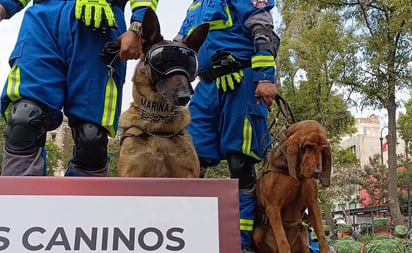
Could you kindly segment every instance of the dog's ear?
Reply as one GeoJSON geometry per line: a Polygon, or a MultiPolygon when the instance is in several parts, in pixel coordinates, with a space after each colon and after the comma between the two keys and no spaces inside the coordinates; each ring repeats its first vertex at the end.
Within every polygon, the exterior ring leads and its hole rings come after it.
{"type": "Polygon", "coordinates": [[[147,8],[144,15],[141,28],[142,30],[142,40],[143,38],[142,47],[143,49],[148,47],[148,45],[152,45],[157,43],[163,40],[163,36],[161,34],[160,28],[160,24],[158,18],[156,14],[151,8],[147,8]]]}
{"type": "Polygon", "coordinates": [[[300,139],[297,135],[292,134],[288,137],[287,142],[287,157],[288,171],[290,176],[297,180],[298,174],[298,168],[300,161],[299,162],[300,157],[299,156],[300,143],[300,139]]]}
{"type": "Polygon", "coordinates": [[[331,148],[329,143],[326,145],[324,145],[324,148],[322,152],[322,172],[319,178],[321,184],[325,187],[329,187],[330,185],[331,170],[332,162],[331,148]]]}
{"type": "Polygon", "coordinates": [[[208,23],[204,23],[196,28],[193,32],[189,33],[191,34],[183,40],[183,43],[190,48],[197,52],[199,52],[198,51],[206,38],[209,30],[209,25],[208,23]]]}

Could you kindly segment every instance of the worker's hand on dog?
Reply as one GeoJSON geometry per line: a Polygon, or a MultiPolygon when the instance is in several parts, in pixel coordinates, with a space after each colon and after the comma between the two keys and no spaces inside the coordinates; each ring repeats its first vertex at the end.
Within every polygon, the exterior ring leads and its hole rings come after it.
{"type": "Polygon", "coordinates": [[[257,86],[255,91],[255,95],[257,102],[259,105],[262,101],[265,102],[267,107],[269,108],[272,104],[277,93],[277,88],[275,84],[270,81],[260,81],[257,86]]]}
{"type": "Polygon", "coordinates": [[[142,52],[141,43],[141,38],[134,32],[129,30],[124,33],[118,38],[117,42],[120,46],[120,52],[119,56],[120,60],[122,60],[139,59],[142,52]]]}

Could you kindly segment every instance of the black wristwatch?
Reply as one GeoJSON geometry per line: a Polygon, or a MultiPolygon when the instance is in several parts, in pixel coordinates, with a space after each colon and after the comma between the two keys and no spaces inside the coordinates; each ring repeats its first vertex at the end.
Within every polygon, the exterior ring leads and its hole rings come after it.
{"type": "Polygon", "coordinates": [[[142,35],[141,26],[141,22],[133,21],[130,25],[129,30],[135,32],[136,34],[136,35],[140,36],[142,35]]]}

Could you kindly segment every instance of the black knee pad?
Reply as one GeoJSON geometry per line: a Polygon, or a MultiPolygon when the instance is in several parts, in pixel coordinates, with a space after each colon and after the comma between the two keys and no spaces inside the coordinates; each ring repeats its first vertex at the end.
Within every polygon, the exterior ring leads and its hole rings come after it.
{"type": "Polygon", "coordinates": [[[211,166],[212,162],[212,159],[199,157],[200,165],[200,166],[205,168],[206,169],[211,166]]]}
{"type": "Polygon", "coordinates": [[[44,147],[46,138],[48,119],[47,115],[41,107],[33,101],[22,99],[13,104],[10,112],[10,116],[7,123],[7,128],[4,133],[5,139],[5,150],[11,154],[22,155],[29,155],[37,152],[40,147],[44,147]]]}
{"type": "Polygon", "coordinates": [[[231,175],[231,178],[239,178],[239,189],[248,189],[253,188],[256,182],[256,174],[254,164],[256,163],[254,159],[248,156],[241,153],[232,153],[228,155],[228,163],[231,175]]]}
{"type": "Polygon", "coordinates": [[[199,178],[204,178],[206,173],[207,168],[211,166],[212,162],[212,160],[207,158],[203,158],[199,157],[200,165],[200,169],[199,178]]]}
{"type": "Polygon", "coordinates": [[[97,170],[102,168],[106,165],[108,160],[107,149],[108,139],[107,134],[107,130],[101,126],[95,124],[83,122],[76,122],[75,124],[71,125],[72,133],[75,144],[73,154],[72,162],[84,168],[92,170],[96,169],[97,170]]]}

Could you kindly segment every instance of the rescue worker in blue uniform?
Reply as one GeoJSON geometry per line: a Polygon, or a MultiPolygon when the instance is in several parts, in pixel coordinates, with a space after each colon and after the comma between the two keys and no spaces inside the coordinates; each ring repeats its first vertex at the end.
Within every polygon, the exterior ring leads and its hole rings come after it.
{"type": "MultiPolygon", "coordinates": [[[[23,175],[39,176],[47,174],[45,144],[47,131],[55,129],[62,123],[63,113],[67,116],[74,140],[73,156],[69,162],[66,176],[106,176],[108,168],[108,156],[107,151],[108,135],[115,136],[119,114],[121,109],[121,96],[126,70],[126,60],[139,57],[139,48],[131,45],[138,43],[137,29],[132,27],[123,40],[118,38],[127,30],[124,15],[124,8],[127,0],[34,0],[34,4],[26,9],[14,49],[9,59],[11,69],[1,95],[1,112],[7,123],[5,134],[4,159],[2,165],[2,175],[10,176],[23,175]],[[121,60],[113,59],[111,63],[112,71],[108,71],[107,62],[99,55],[106,42],[122,42],[121,60]]],[[[0,20],[9,18],[26,7],[31,0],[0,0],[0,20]]]]}
{"type": "MultiPolygon", "coordinates": [[[[175,40],[180,41],[187,37],[194,28],[206,22],[210,24],[210,30],[207,38],[199,52],[200,81],[197,85],[189,106],[192,117],[192,121],[188,129],[193,138],[196,150],[201,162],[202,172],[208,167],[217,165],[221,160],[227,160],[232,178],[237,178],[239,182],[240,223],[242,252],[253,252],[252,233],[255,214],[255,184],[256,178],[254,165],[263,159],[263,150],[269,141],[269,137],[262,140],[264,134],[268,127],[268,111],[267,107],[271,105],[276,94],[275,77],[275,59],[279,45],[279,38],[273,31],[274,26],[270,11],[274,6],[274,0],[195,0],[189,7],[187,15],[175,40]]],[[[146,7],[156,9],[159,0],[135,0],[136,10],[133,19],[140,22],[146,7]]]]}
{"type": "Polygon", "coordinates": [[[274,5],[274,0],[258,0],[254,1],[232,0],[223,1],[219,0],[196,1],[190,6],[185,20],[176,39],[180,40],[188,35],[194,28],[203,23],[208,22],[211,26],[208,36],[199,53],[200,71],[199,75],[200,81],[197,85],[189,106],[192,117],[188,132],[192,135],[196,150],[204,170],[208,167],[217,165],[221,160],[227,160],[232,178],[237,178],[239,182],[240,225],[242,252],[253,252],[252,234],[255,215],[255,185],[256,177],[254,165],[264,157],[263,151],[269,142],[269,138],[262,139],[268,127],[268,111],[267,107],[271,105],[276,94],[275,77],[275,59],[279,44],[279,39],[273,31],[273,21],[270,11],[274,5]]]}

